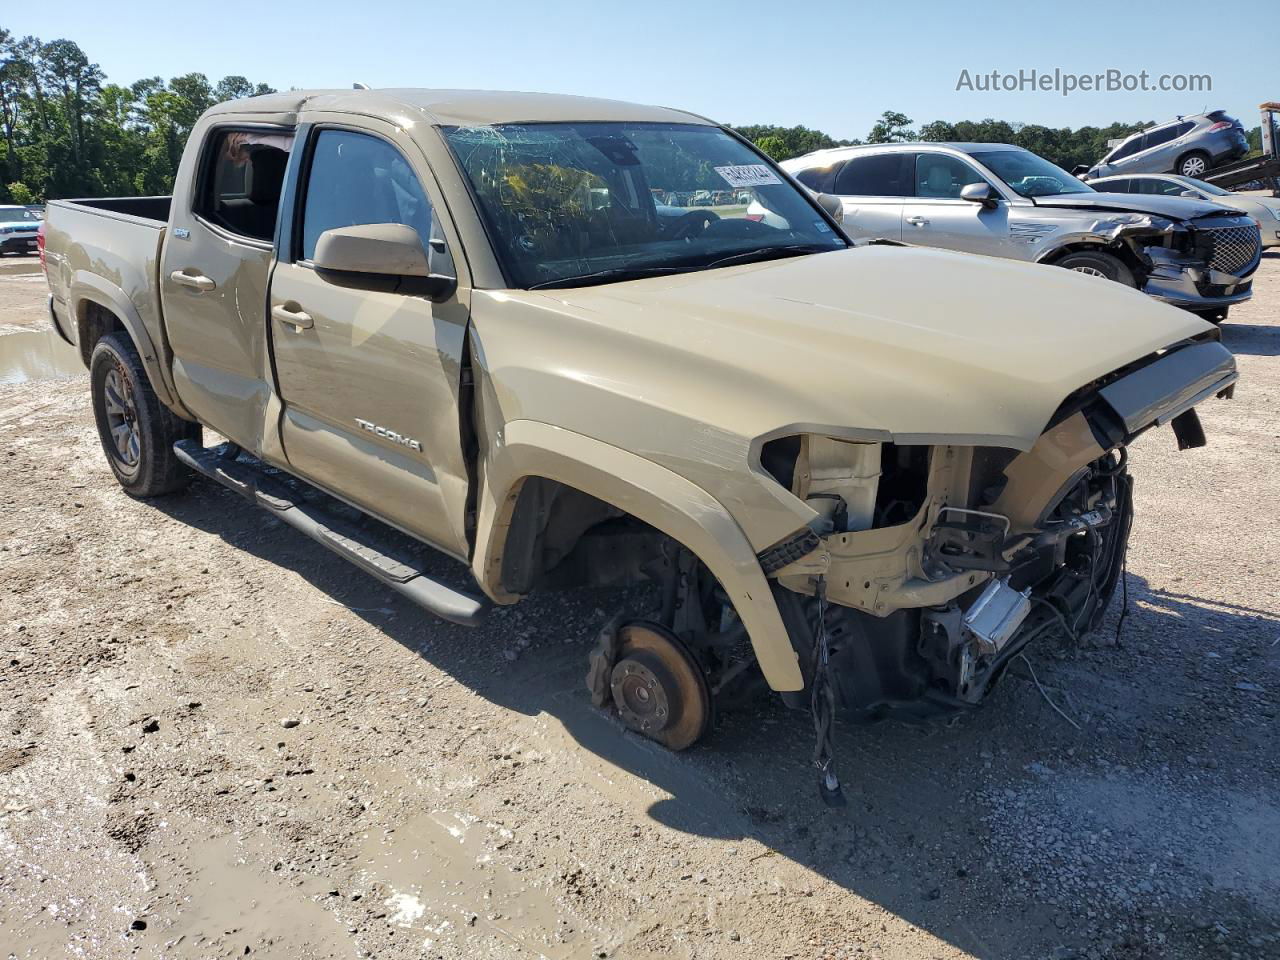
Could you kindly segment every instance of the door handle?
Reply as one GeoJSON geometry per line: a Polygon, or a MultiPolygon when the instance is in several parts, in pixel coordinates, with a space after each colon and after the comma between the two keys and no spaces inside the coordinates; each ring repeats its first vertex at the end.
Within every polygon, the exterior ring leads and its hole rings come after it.
{"type": "Polygon", "coordinates": [[[915,226],[924,226],[929,224],[929,220],[919,216],[914,216],[907,218],[906,222],[915,226]]]}
{"type": "Polygon", "coordinates": [[[214,290],[216,286],[215,281],[201,274],[189,274],[181,270],[170,273],[170,279],[175,283],[202,292],[208,292],[214,290]]]}
{"type": "Polygon", "coordinates": [[[271,309],[271,317],[281,323],[291,325],[295,328],[295,332],[313,327],[314,321],[310,315],[300,310],[292,310],[283,305],[277,305],[271,309]]]}

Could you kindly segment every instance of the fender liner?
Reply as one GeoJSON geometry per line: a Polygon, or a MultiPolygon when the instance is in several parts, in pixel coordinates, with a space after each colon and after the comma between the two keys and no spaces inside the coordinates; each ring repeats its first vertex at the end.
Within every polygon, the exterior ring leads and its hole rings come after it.
{"type": "Polygon", "coordinates": [[[798,659],[755,552],[741,528],[722,504],[700,487],[664,467],[622,449],[575,432],[536,421],[520,420],[508,422],[480,461],[480,489],[473,574],[486,593],[499,602],[510,603],[519,598],[506,593],[501,585],[502,550],[521,481],[530,475],[558,481],[624,510],[681,543],[703,562],[724,588],[745,626],[761,670],[774,691],[796,691],[805,687],[798,659]]]}
{"type": "Polygon", "coordinates": [[[165,371],[154,343],[135,307],[123,290],[90,271],[78,270],[73,274],[69,290],[70,321],[77,326],[78,346],[87,365],[86,351],[92,352],[85,335],[84,304],[93,303],[110,312],[119,322],[132,339],[143,362],[144,370],[158,399],[180,416],[192,420],[196,419],[180,401],[165,371]]]}

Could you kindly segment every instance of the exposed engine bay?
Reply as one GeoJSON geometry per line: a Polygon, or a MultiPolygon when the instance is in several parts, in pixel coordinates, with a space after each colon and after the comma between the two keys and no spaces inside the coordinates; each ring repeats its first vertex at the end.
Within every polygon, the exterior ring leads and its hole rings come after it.
{"type": "Polygon", "coordinates": [[[1189,344],[1084,388],[1066,402],[1031,450],[936,445],[928,447],[856,442],[809,436],[765,451],[761,461],[823,515],[823,530],[807,538],[808,552],[772,571],[778,601],[807,677],[815,675],[819,637],[829,647],[830,675],[837,705],[854,718],[873,719],[897,712],[918,715],[970,706],[982,700],[1011,658],[1039,634],[1054,626],[1073,637],[1097,627],[1120,578],[1132,517],[1132,481],[1127,470],[1127,444],[1150,427],[1170,423],[1181,449],[1205,444],[1193,404],[1204,395],[1229,392],[1235,376],[1229,353],[1216,343],[1189,344]]]}

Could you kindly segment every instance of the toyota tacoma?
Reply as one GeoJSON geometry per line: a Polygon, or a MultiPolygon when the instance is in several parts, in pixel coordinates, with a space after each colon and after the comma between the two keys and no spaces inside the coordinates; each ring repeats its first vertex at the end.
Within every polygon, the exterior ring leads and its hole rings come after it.
{"type": "Polygon", "coordinates": [[[616,610],[586,665],[593,697],[631,728],[676,750],[690,746],[712,726],[715,706],[763,686],[815,716],[826,794],[835,795],[828,740],[835,709],[858,719],[964,710],[980,703],[1015,655],[1049,628],[1079,634],[1097,625],[1122,572],[1133,506],[1126,449],[1141,434],[1167,425],[1182,448],[1204,443],[1195,405],[1233,390],[1236,364],[1209,323],[1122,286],[1028,264],[899,245],[852,245],[840,230],[831,197],[812,194],[732,130],[678,110],[575,97],[457,91],[352,91],[276,93],[213,107],[194,127],[171,197],[51,201],[46,230],[53,322],[89,366],[93,411],[107,461],[125,491],[141,498],[176,492],[197,473],[223,484],[433,613],[465,625],[541,589],[656,582],[651,610],[616,610]],[[387,525],[465,565],[469,587],[444,582],[378,530],[387,525]],[[382,523],[354,522],[335,497],[382,523]],[[204,428],[226,440],[205,447],[204,428]]]}

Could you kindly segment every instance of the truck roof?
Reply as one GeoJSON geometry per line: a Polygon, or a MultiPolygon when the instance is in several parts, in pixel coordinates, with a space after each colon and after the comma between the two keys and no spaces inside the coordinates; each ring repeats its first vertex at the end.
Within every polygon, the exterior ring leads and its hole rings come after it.
{"type": "Polygon", "coordinates": [[[706,118],[680,110],[605,99],[567,95],[501,91],[404,88],[368,90],[296,90],[228,101],[212,107],[208,114],[235,113],[295,113],[304,109],[391,116],[415,114],[433,124],[462,126],[520,122],[593,121],[713,123],[706,118]]]}

